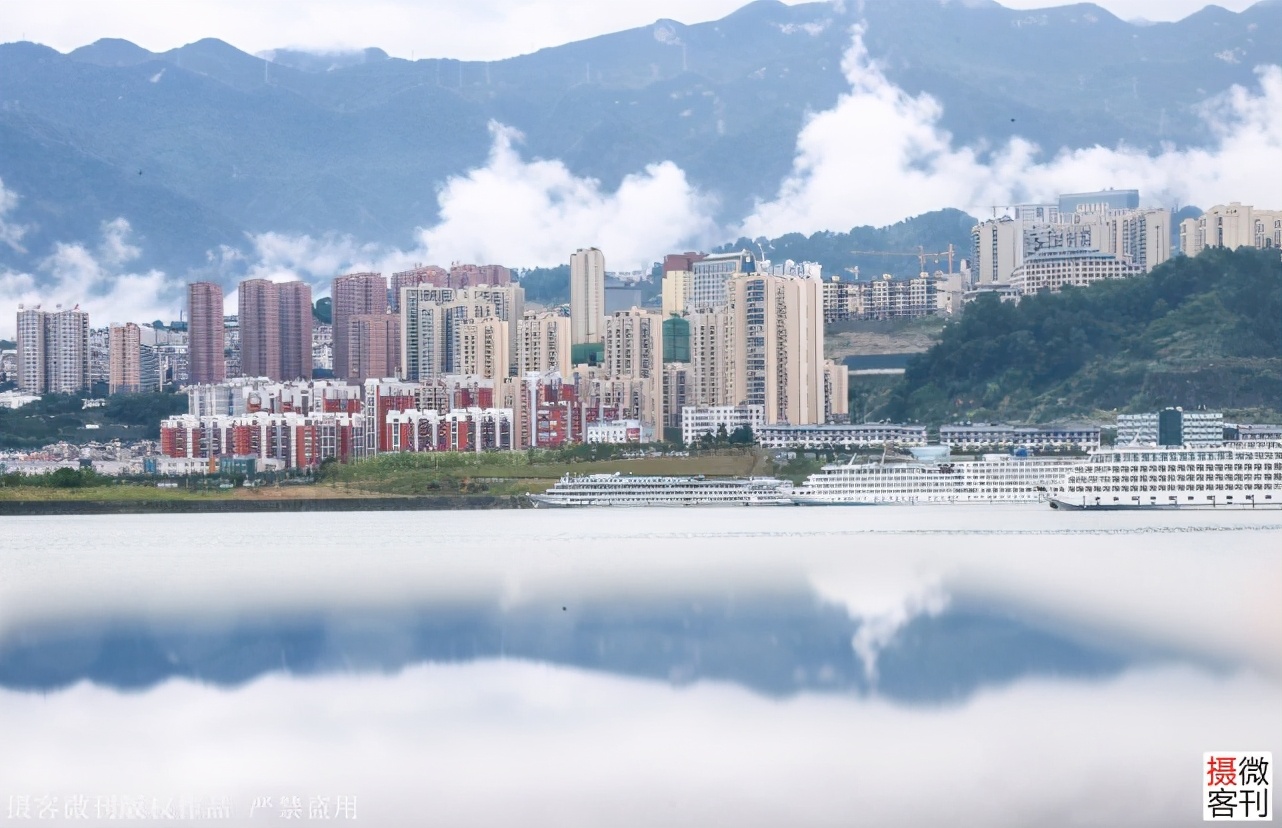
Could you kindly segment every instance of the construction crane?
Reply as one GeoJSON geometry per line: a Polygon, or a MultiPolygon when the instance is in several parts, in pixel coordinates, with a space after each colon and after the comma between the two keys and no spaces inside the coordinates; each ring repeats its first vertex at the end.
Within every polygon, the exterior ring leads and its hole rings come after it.
{"type": "Polygon", "coordinates": [[[946,251],[932,252],[926,252],[922,246],[918,246],[918,252],[891,251],[853,250],[849,252],[855,255],[913,256],[918,257],[920,270],[925,273],[926,267],[926,259],[932,256],[937,264],[940,257],[947,257],[948,263],[948,273],[952,275],[955,253],[954,245],[950,244],[946,251]]]}

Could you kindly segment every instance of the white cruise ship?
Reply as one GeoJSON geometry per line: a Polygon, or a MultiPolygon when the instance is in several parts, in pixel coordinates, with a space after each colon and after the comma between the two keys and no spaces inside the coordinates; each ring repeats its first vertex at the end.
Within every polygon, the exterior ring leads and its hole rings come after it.
{"type": "Polygon", "coordinates": [[[949,460],[947,447],[930,446],[912,450],[916,460],[911,462],[882,460],[830,465],[810,476],[800,489],[793,491],[793,500],[802,505],[956,504],[1037,502],[1045,498],[1047,489],[1061,480],[1070,469],[1082,464],[1085,458],[1059,457],[1054,458],[988,454],[970,462],[949,460]]]}
{"type": "Polygon", "coordinates": [[[530,494],[530,499],[536,507],[623,506],[745,506],[792,505],[791,486],[787,481],[763,477],[728,479],[708,478],[701,476],[644,476],[616,473],[606,474],[567,475],[543,494],[530,494]]]}
{"type": "Polygon", "coordinates": [[[1129,446],[1100,450],[1092,454],[1086,464],[1070,471],[1062,481],[1050,488],[1049,501],[1053,508],[1081,509],[1204,508],[1282,508],[1282,441],[1229,443],[1215,447],[1187,446],[1181,447],[1129,446]]]}

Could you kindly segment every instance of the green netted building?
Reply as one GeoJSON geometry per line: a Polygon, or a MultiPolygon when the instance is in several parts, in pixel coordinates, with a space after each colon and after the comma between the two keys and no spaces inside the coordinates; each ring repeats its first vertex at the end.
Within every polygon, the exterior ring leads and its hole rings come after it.
{"type": "Polygon", "coordinates": [[[688,320],[674,315],[665,320],[662,324],[662,339],[663,359],[664,363],[679,362],[686,363],[690,361],[690,326],[688,320]]]}

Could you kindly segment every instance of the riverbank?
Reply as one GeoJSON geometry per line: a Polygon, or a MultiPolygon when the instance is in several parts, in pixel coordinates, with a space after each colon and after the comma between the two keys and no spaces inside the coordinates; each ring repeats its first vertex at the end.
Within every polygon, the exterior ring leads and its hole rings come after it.
{"type": "Polygon", "coordinates": [[[0,500],[0,516],[38,515],[42,516],[116,514],[256,513],[307,512],[457,510],[477,510],[530,508],[527,498],[515,496],[474,495],[451,496],[389,497],[232,498],[220,497],[177,499],[141,499],[93,500],[84,499],[0,500]]]}

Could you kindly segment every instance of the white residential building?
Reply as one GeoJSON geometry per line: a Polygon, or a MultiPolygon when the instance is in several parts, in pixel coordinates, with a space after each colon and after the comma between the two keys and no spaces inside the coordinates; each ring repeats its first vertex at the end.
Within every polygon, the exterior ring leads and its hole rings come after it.
{"type": "Polygon", "coordinates": [[[1143,267],[1101,252],[1075,251],[1064,249],[1051,249],[1029,256],[1012,272],[1009,282],[1015,293],[1022,296],[1047,291],[1056,292],[1066,286],[1084,286],[1100,281],[1133,277],[1145,273],[1143,267]]]}
{"type": "Polygon", "coordinates": [[[1282,248],[1282,211],[1257,209],[1250,205],[1233,202],[1227,205],[1216,205],[1204,212],[1202,216],[1183,220],[1180,225],[1180,251],[1186,255],[1195,256],[1207,247],[1221,247],[1235,249],[1243,246],[1261,248],[1282,248]]]}
{"type": "Polygon", "coordinates": [[[684,311],[689,312],[716,311],[725,308],[729,299],[728,284],[736,277],[755,272],[755,260],[751,253],[744,251],[710,255],[694,262],[685,291],[686,296],[684,311]]]}
{"type": "Polygon", "coordinates": [[[728,435],[743,426],[751,428],[755,435],[765,427],[766,421],[764,405],[719,405],[717,406],[687,406],[681,409],[681,422],[682,440],[687,446],[696,443],[706,434],[711,434],[715,437],[722,426],[728,435]]]}
{"type": "Polygon", "coordinates": [[[925,426],[915,425],[876,423],[858,424],[843,423],[818,425],[776,425],[764,426],[756,434],[758,442],[763,448],[778,449],[787,448],[810,449],[840,449],[847,450],[858,447],[880,446],[890,444],[901,446],[923,446],[927,444],[927,430],[925,426]]]}
{"type": "Polygon", "coordinates": [[[19,390],[32,394],[56,393],[71,394],[90,388],[90,354],[88,314],[78,308],[49,312],[20,305],[17,316],[17,377],[19,390]]]}
{"type": "Polygon", "coordinates": [[[654,441],[654,429],[643,424],[639,419],[594,422],[587,425],[584,435],[584,443],[622,444],[648,443],[654,441]]]}

